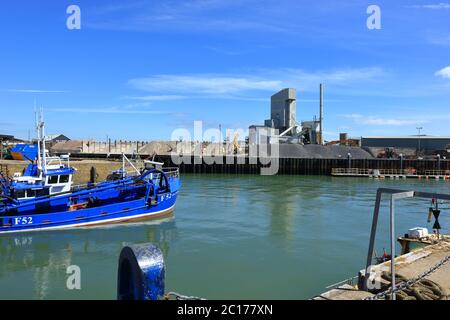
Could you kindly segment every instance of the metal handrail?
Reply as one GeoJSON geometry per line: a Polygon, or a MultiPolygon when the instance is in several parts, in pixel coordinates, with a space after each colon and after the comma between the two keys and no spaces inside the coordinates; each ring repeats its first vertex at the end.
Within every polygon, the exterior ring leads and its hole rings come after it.
{"type": "Polygon", "coordinates": [[[366,175],[374,175],[378,176],[387,175],[399,175],[418,176],[422,175],[429,176],[450,176],[450,170],[425,170],[421,172],[416,170],[406,169],[377,169],[355,168],[332,168],[332,174],[343,174],[366,175]]]}
{"type": "Polygon", "coordinates": [[[426,170],[424,171],[425,175],[438,176],[445,176],[450,175],[450,170],[426,170]]]}

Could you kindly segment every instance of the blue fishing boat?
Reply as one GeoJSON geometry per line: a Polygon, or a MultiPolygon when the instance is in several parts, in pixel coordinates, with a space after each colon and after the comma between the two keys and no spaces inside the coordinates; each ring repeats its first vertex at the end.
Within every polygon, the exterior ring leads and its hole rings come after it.
{"type": "Polygon", "coordinates": [[[133,222],[151,219],[165,218],[173,212],[178,192],[181,185],[178,168],[163,168],[163,163],[151,161],[144,161],[144,167],[139,171],[127,157],[123,154],[122,168],[111,173],[106,180],[97,184],[89,184],[81,186],[73,186],[73,177],[77,170],[70,166],[70,160],[69,155],[57,157],[48,157],[45,147],[44,123],[41,115],[37,121],[38,142],[38,157],[28,165],[22,174],[15,174],[11,179],[0,172],[0,233],[7,233],[95,226],[127,222],[133,222]],[[133,168],[133,172],[129,173],[125,170],[127,164],[133,168]]]}

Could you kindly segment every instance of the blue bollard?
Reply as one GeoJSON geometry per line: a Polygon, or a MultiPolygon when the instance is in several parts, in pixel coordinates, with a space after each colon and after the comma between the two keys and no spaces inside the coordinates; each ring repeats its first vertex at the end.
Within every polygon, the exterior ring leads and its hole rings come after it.
{"type": "Polygon", "coordinates": [[[118,273],[117,294],[118,300],[158,300],[163,298],[165,293],[165,271],[164,258],[161,250],[156,246],[152,244],[145,244],[141,245],[132,245],[124,247],[121,252],[119,259],[118,273]]]}

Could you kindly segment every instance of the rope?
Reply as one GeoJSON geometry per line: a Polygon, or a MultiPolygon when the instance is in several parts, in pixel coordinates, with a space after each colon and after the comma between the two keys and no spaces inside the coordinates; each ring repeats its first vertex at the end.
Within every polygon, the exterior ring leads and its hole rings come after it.
{"type": "Polygon", "coordinates": [[[164,300],[202,300],[206,300],[206,299],[194,296],[188,296],[184,295],[174,292],[169,292],[164,296],[164,300]]]}
{"type": "MultiPolygon", "coordinates": [[[[397,292],[396,293],[396,298],[399,300],[444,300],[447,296],[445,290],[437,283],[428,279],[421,279],[413,285],[397,292]]],[[[385,272],[382,274],[382,278],[388,281],[392,281],[392,277],[390,273],[385,272]]],[[[408,279],[400,275],[396,275],[397,280],[407,283],[408,279]]],[[[390,299],[391,295],[387,295],[385,299],[390,299]]]]}
{"type": "MultiPolygon", "coordinates": [[[[402,281],[393,292],[391,287],[387,290],[370,297],[363,299],[366,300],[373,300],[388,299],[394,293],[398,294],[399,299],[412,300],[442,300],[447,298],[447,294],[443,288],[438,284],[428,279],[423,279],[433,273],[448,262],[450,259],[450,254],[432,267],[415,278],[409,280],[402,276],[396,274],[396,279],[400,279],[402,281]]],[[[391,273],[383,272],[381,276],[390,282],[391,279],[391,273]]]]}

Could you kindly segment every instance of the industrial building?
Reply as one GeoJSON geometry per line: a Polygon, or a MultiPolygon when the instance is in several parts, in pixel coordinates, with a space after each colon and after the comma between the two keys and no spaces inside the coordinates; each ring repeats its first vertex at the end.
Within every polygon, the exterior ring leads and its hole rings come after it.
{"type": "Polygon", "coordinates": [[[10,135],[0,134],[0,142],[2,143],[11,145],[17,143],[23,142],[23,140],[17,138],[12,135],[10,135]]]}
{"type": "MultiPolygon", "coordinates": [[[[321,139],[321,123],[322,115],[319,120],[297,122],[296,88],[286,88],[271,96],[271,100],[270,119],[264,121],[264,125],[253,125],[249,127],[249,145],[255,144],[258,145],[264,143],[271,143],[272,139],[276,138],[278,142],[282,143],[303,144],[322,144],[321,139]]],[[[322,114],[322,85],[321,88],[321,104],[320,113],[322,114]]]]}
{"type": "Polygon", "coordinates": [[[434,152],[439,151],[450,149],[450,137],[445,137],[422,135],[413,135],[415,136],[371,137],[361,137],[361,146],[368,148],[383,148],[406,149],[411,149],[419,151],[426,154],[430,154],[434,152]]]}
{"type": "Polygon", "coordinates": [[[288,129],[296,126],[296,90],[292,88],[286,88],[271,96],[271,118],[265,121],[265,126],[278,129],[281,133],[288,129]]]}

